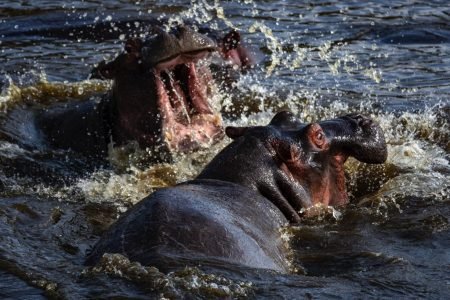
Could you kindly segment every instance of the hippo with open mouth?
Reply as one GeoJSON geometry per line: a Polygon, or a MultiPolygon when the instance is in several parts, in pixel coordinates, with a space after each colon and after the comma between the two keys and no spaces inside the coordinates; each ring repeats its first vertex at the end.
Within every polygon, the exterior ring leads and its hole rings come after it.
{"type": "MultiPolygon", "coordinates": [[[[212,76],[207,64],[201,63],[203,59],[218,48],[215,41],[187,27],[179,27],[169,32],[159,30],[144,41],[138,38],[129,39],[125,45],[125,51],[108,63],[102,62],[93,70],[94,77],[113,80],[112,91],[98,103],[91,101],[70,105],[64,104],[49,109],[38,117],[38,126],[51,146],[71,150],[92,157],[106,157],[109,143],[119,146],[136,141],[141,149],[148,149],[157,161],[170,161],[173,152],[186,153],[207,147],[221,139],[224,135],[221,116],[210,103],[212,93],[211,86],[212,76]]],[[[238,35],[234,33],[226,37],[227,43],[219,51],[224,59],[243,65],[247,60],[241,50],[238,54],[236,49],[240,49],[238,35]]]]}
{"type": "Polygon", "coordinates": [[[365,163],[384,163],[387,157],[387,150],[384,135],[379,125],[370,119],[357,114],[353,114],[312,124],[303,124],[289,112],[279,112],[267,126],[245,127],[227,127],[226,132],[234,141],[220,152],[194,180],[157,191],[144,199],[119,218],[96,244],[88,256],[86,263],[92,265],[99,261],[104,253],[121,253],[133,261],[167,270],[181,263],[193,265],[197,264],[208,265],[236,264],[254,268],[270,269],[288,273],[287,249],[281,238],[280,228],[289,223],[300,222],[302,209],[318,204],[338,206],[346,204],[348,200],[345,184],[344,163],[350,155],[365,163]]]}

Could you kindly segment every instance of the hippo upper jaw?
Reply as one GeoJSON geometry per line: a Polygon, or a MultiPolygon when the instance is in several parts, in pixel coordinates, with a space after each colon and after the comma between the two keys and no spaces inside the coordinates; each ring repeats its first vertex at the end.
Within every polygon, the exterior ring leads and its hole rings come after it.
{"type": "MultiPolygon", "coordinates": [[[[209,38],[195,31],[188,27],[182,26],[172,30],[170,33],[156,27],[157,33],[149,38],[144,42],[138,40],[139,54],[142,58],[142,61],[145,65],[157,67],[157,66],[168,62],[172,65],[177,65],[184,62],[175,60],[185,57],[190,61],[197,59],[206,52],[211,52],[217,50],[217,46],[215,42],[209,38]]],[[[165,67],[161,67],[160,69],[165,69],[165,67]]]]}
{"type": "Polygon", "coordinates": [[[350,114],[336,119],[320,122],[321,128],[326,132],[327,136],[330,140],[332,150],[335,154],[346,158],[351,156],[362,162],[374,164],[384,163],[387,158],[387,149],[384,134],[380,126],[371,119],[359,114],[350,114]]]}

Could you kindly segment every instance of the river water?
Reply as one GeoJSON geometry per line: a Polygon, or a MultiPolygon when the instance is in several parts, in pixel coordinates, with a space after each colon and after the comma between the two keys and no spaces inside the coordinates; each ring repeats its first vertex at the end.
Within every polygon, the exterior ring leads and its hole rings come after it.
{"type": "Polygon", "coordinates": [[[0,136],[0,298],[31,299],[59,298],[68,299],[93,298],[256,298],[261,299],[326,298],[407,298],[450,299],[450,198],[449,132],[450,112],[450,5],[448,1],[335,1],[159,1],[110,1],[0,0],[0,104],[2,125],[0,136]],[[348,181],[351,203],[346,209],[329,209],[295,227],[286,227],[284,233],[292,250],[292,275],[228,266],[218,269],[184,268],[168,274],[129,261],[124,257],[113,255],[91,270],[82,266],[86,252],[121,213],[155,189],[191,179],[229,140],[203,152],[179,158],[172,164],[145,165],[140,154],[126,149],[115,151],[110,158],[112,168],[90,170],[88,162],[67,152],[45,148],[29,122],[31,106],[44,108],[56,102],[77,101],[98,97],[108,89],[109,83],[86,79],[90,71],[98,61],[112,58],[120,51],[127,36],[143,34],[142,23],[160,19],[167,23],[184,21],[221,31],[233,26],[241,32],[248,46],[256,52],[260,62],[256,68],[241,76],[215,99],[223,108],[226,124],[266,124],[276,110],[289,109],[306,122],[328,118],[351,112],[361,112],[376,119],[385,130],[389,153],[388,161],[383,165],[369,166],[350,160],[347,164],[348,181]]]}

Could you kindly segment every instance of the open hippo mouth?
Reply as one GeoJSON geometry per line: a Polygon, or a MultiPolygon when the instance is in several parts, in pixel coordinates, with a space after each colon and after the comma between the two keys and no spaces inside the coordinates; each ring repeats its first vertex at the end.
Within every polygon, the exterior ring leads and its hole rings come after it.
{"type": "Polygon", "coordinates": [[[215,112],[209,101],[212,93],[207,89],[211,87],[212,76],[208,67],[200,64],[211,52],[217,49],[215,42],[187,27],[181,27],[170,33],[160,31],[153,40],[147,41],[140,50],[144,64],[151,65],[155,76],[157,106],[161,123],[161,136],[170,151],[175,151],[185,153],[203,147],[209,146],[215,141],[223,137],[224,133],[220,114],[215,112]],[[165,46],[155,48],[154,44],[165,46]]]}
{"type": "MultiPolygon", "coordinates": [[[[214,108],[209,101],[213,99],[212,95],[217,89],[211,84],[212,76],[209,68],[212,62],[205,59],[210,53],[220,49],[213,40],[187,27],[176,27],[167,32],[158,27],[150,27],[145,39],[134,37],[129,38],[124,45],[124,50],[111,61],[101,61],[91,72],[90,79],[107,79],[112,80],[111,90],[98,101],[93,99],[79,103],[72,103],[40,113],[36,121],[47,143],[53,147],[75,151],[88,157],[105,158],[112,148],[131,144],[133,149],[136,144],[150,155],[144,155],[154,162],[171,161],[177,152],[186,153],[210,146],[221,139],[224,134],[220,112],[214,108]]],[[[239,34],[233,34],[225,39],[238,45],[239,34]]],[[[226,46],[221,53],[236,50],[231,46],[226,46]]]]}
{"type": "Polygon", "coordinates": [[[142,149],[146,148],[165,152],[174,153],[178,152],[185,153],[202,148],[206,148],[223,137],[224,133],[220,113],[216,111],[210,103],[212,96],[212,76],[206,60],[210,53],[217,50],[217,44],[207,37],[196,32],[186,27],[180,27],[168,32],[159,29],[155,34],[144,40],[137,38],[130,38],[125,45],[125,51],[112,62],[99,65],[94,74],[100,74],[101,78],[113,79],[112,99],[113,123],[112,136],[115,145],[123,145],[131,141],[137,141],[142,149]]]}
{"type": "Polygon", "coordinates": [[[154,69],[157,94],[158,106],[162,123],[161,128],[162,137],[169,148],[183,153],[212,144],[216,140],[224,135],[223,130],[221,117],[219,113],[216,113],[209,102],[210,94],[208,91],[208,84],[212,79],[208,70],[204,67],[197,67],[196,61],[204,58],[208,55],[209,51],[198,51],[194,53],[184,53],[172,59],[157,64],[154,69]]]}

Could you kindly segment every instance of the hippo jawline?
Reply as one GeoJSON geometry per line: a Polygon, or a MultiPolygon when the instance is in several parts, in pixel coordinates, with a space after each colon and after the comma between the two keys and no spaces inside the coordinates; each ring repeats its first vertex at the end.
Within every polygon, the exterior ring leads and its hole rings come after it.
{"type": "Polygon", "coordinates": [[[158,105],[162,122],[161,131],[163,140],[170,150],[183,153],[198,149],[207,147],[224,136],[224,133],[221,115],[214,110],[209,103],[208,86],[211,80],[209,69],[204,73],[202,67],[197,66],[196,61],[204,58],[209,54],[210,50],[203,50],[183,53],[171,58],[158,63],[154,66],[157,100],[158,105]]]}

